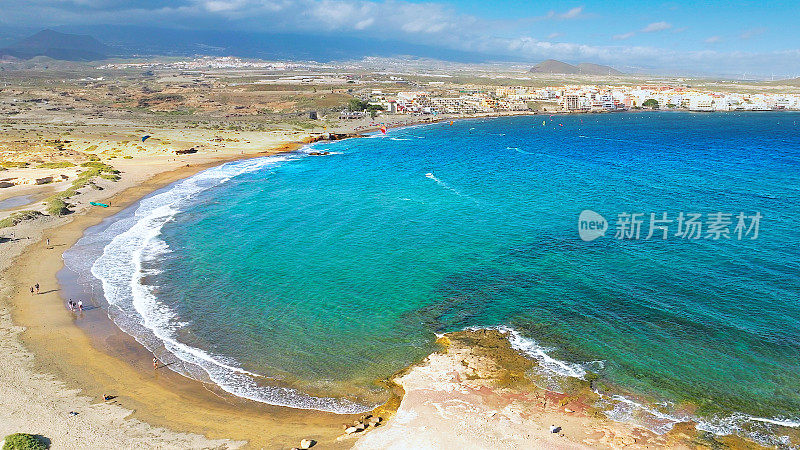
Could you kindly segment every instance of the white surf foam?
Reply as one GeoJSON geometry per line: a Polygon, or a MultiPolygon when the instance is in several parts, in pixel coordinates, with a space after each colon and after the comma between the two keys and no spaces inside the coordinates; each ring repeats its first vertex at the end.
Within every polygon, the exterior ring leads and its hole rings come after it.
{"type": "Polygon", "coordinates": [[[613,395],[609,396],[596,391],[595,392],[602,397],[600,403],[611,408],[602,412],[612,420],[620,422],[635,422],[647,428],[657,434],[663,434],[668,432],[673,428],[675,424],[690,420],[690,416],[681,416],[669,414],[650,407],[621,395],[613,395]]]}
{"type": "Polygon", "coordinates": [[[747,437],[763,445],[784,448],[798,448],[792,445],[789,436],[776,433],[776,428],[782,427],[795,428],[800,428],[800,420],[795,419],[775,418],[770,419],[738,413],[728,416],[699,420],[696,429],[710,432],[717,435],[738,435],[747,437]]]}
{"type": "Polygon", "coordinates": [[[800,428],[800,420],[795,420],[775,418],[771,419],[750,416],[749,420],[767,423],[784,427],[796,428],[800,428]]]}
{"type": "MultiPolygon", "coordinates": [[[[616,394],[608,394],[595,390],[600,399],[599,403],[607,408],[603,412],[609,419],[620,422],[634,422],[658,434],[663,434],[671,430],[675,424],[690,421],[697,422],[696,429],[710,432],[716,435],[728,435],[735,434],[744,436],[768,446],[789,444],[788,437],[777,435],[770,431],[775,427],[800,428],[800,420],[784,418],[763,418],[737,413],[726,416],[710,418],[701,418],[676,412],[663,412],[672,405],[664,404],[651,406],[637,401],[629,397],[616,394]],[[754,428],[745,426],[752,423],[763,424],[762,429],[754,428]]],[[[536,360],[544,373],[560,377],[571,377],[583,379],[587,373],[586,367],[597,367],[601,369],[605,366],[605,361],[591,361],[583,365],[560,360],[552,357],[547,353],[554,349],[542,346],[534,340],[523,336],[513,328],[502,325],[491,327],[468,327],[466,330],[494,329],[506,334],[513,348],[536,360]]]]}
{"type": "Polygon", "coordinates": [[[546,353],[553,350],[543,347],[534,340],[529,338],[524,337],[518,332],[512,328],[504,326],[499,326],[498,330],[508,335],[513,349],[514,348],[537,360],[540,366],[547,370],[559,375],[583,379],[586,374],[586,370],[578,364],[571,363],[553,358],[546,353]]]}
{"type": "Polygon", "coordinates": [[[185,325],[169,307],[159,300],[152,287],[142,283],[142,278],[152,273],[143,266],[170,251],[168,246],[159,236],[164,225],[170,221],[198,194],[244,173],[254,172],[297,157],[293,155],[281,155],[230,163],[207,170],[173,185],[169,189],[144,199],[139,204],[130,227],[116,235],[105,247],[102,256],[91,266],[91,273],[101,281],[109,307],[109,315],[122,329],[133,336],[150,350],[159,353],[162,360],[173,356],[180,362],[175,369],[184,373],[214,383],[227,392],[241,397],[268,404],[346,414],[365,412],[373,408],[343,399],[314,397],[290,388],[259,385],[256,381],[260,375],[241,368],[235,361],[180,342],[175,332],[185,325]],[[162,348],[168,352],[163,355],[162,348]]]}
{"type": "Polygon", "coordinates": [[[319,144],[308,144],[296,150],[297,153],[308,154],[314,152],[328,152],[328,155],[340,155],[344,152],[334,151],[330,151],[329,148],[319,147],[319,144]]]}
{"type": "Polygon", "coordinates": [[[580,365],[556,359],[546,353],[553,350],[542,346],[532,339],[524,337],[517,331],[510,327],[503,325],[492,327],[471,327],[466,329],[470,330],[491,329],[499,331],[507,336],[513,348],[520,351],[538,362],[540,368],[553,374],[568,377],[573,377],[582,379],[586,374],[586,370],[580,365]]]}

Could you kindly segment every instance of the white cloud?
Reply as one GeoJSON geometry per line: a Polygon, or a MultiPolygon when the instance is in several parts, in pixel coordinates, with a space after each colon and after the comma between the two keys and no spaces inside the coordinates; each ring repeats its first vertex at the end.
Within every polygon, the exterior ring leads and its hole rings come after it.
{"type": "MultiPolygon", "coordinates": [[[[544,40],[537,40],[519,31],[521,21],[491,21],[459,11],[449,4],[429,0],[421,3],[404,0],[174,0],[167,6],[159,0],[0,0],[3,5],[0,23],[42,27],[58,25],[118,24],[201,30],[214,29],[283,33],[291,32],[321,35],[333,32],[342,35],[403,41],[455,50],[478,52],[499,60],[509,57],[537,60],[550,58],[611,64],[629,70],[667,71],[688,73],[751,72],[779,69],[787,72],[800,72],[800,50],[763,51],[754,53],[682,49],[622,45],[624,41],[643,32],[680,31],[665,21],[651,23],[640,30],[612,36],[618,44],[604,46],[573,42],[555,42],[561,33],[552,33],[544,40]]],[[[527,19],[531,21],[572,19],[586,16],[583,6],[527,19]]],[[[742,39],[756,35],[756,31],[748,30],[741,35],[742,39]]],[[[608,23],[597,23],[604,28],[608,23]]]]}
{"type": "Polygon", "coordinates": [[[720,42],[722,40],[720,36],[712,36],[704,40],[705,43],[707,43],[711,44],[720,42]]]}
{"type": "Polygon", "coordinates": [[[558,13],[553,10],[549,11],[545,16],[538,18],[541,19],[572,19],[580,17],[585,7],[581,6],[572,8],[562,13],[558,13]]]}
{"type": "Polygon", "coordinates": [[[759,28],[755,28],[746,30],[741,33],[740,38],[743,39],[750,39],[752,38],[760,35],[767,31],[766,28],[760,27],[759,28]]]}
{"type": "Polygon", "coordinates": [[[641,32],[647,33],[663,31],[671,28],[673,26],[669,23],[664,21],[657,22],[651,23],[642,29],[641,28],[641,32]]]}
{"type": "Polygon", "coordinates": [[[565,19],[570,19],[578,17],[583,11],[584,8],[582,6],[580,7],[576,7],[569,10],[564,13],[559,15],[560,18],[565,19]]]}
{"type": "Polygon", "coordinates": [[[371,17],[360,21],[359,22],[355,24],[354,29],[359,30],[363,30],[369,27],[374,24],[375,20],[375,19],[371,17]]]}
{"type": "Polygon", "coordinates": [[[231,11],[241,8],[245,3],[241,0],[213,0],[204,2],[205,9],[212,13],[216,12],[231,11]]]}

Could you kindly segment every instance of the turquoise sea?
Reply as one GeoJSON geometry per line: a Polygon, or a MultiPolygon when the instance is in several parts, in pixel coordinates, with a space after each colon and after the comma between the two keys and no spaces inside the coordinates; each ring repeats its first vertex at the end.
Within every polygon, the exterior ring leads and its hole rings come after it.
{"type": "Polygon", "coordinates": [[[520,349],[541,362],[541,372],[555,390],[564,377],[597,373],[608,415],[617,420],[636,420],[662,433],[678,422],[694,419],[700,428],[720,434],[741,433],[769,443],[792,444],[782,435],[800,422],[800,113],[752,113],[659,113],[513,117],[463,121],[392,130],[388,134],[313,145],[330,156],[308,156],[309,148],[291,154],[230,163],[169,186],[93,230],[65,257],[68,266],[85,273],[84,281],[102,287],[112,319],[182,373],[217,384],[233,394],[268,403],[341,412],[363,411],[386,399],[378,381],[433,352],[435,334],[472,327],[502,327],[520,349]],[[607,235],[587,243],[578,236],[578,215],[589,209],[609,220],[607,235]],[[621,213],[643,213],[640,239],[616,239],[621,213]],[[698,240],[676,237],[678,214],[698,214],[703,230],[698,240]],[[715,213],[730,219],[729,238],[706,236],[715,213]],[[666,240],[660,231],[647,240],[651,212],[670,221],[666,240]],[[736,227],[741,212],[746,226],[739,240],[736,227]],[[752,219],[760,215],[756,240],[752,219]]]}

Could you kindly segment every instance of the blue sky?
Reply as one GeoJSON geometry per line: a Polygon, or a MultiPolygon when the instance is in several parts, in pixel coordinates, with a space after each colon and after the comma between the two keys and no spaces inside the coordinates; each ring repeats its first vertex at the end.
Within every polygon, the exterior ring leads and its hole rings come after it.
{"type": "Polygon", "coordinates": [[[531,61],[553,58],[574,62],[597,62],[622,68],[679,73],[740,74],[794,76],[800,72],[800,2],[712,1],[680,1],[652,2],[628,0],[563,2],[452,0],[425,1],[409,0],[188,0],[163,1],[147,0],[1,0],[0,24],[32,27],[99,24],[146,24],[169,28],[216,29],[276,32],[297,30],[310,33],[329,33],[395,40],[484,53],[501,60],[510,56],[531,61]]]}

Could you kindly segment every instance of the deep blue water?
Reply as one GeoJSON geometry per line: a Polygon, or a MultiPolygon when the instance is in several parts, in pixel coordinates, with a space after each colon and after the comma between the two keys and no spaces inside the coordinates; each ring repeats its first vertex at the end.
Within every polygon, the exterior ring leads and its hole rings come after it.
{"type": "Polygon", "coordinates": [[[104,280],[110,303],[135,305],[128,312],[183,359],[211,367],[210,378],[240,395],[248,392],[264,401],[336,410],[339,399],[310,400],[300,391],[319,397],[348,397],[345,409],[381,400],[383,393],[375,382],[432,352],[435,334],[471,326],[506,326],[517,330],[529,352],[542,351],[563,365],[541,360],[553,377],[597,372],[604,392],[637,400],[647,412],[633,411],[628,404],[609,400],[610,416],[651,421],[656,429],[692,415],[704,418],[702,426],[720,433],[775,427],[748,417],[800,421],[800,132],[799,113],[734,114],[645,113],[498,118],[392,130],[386,135],[315,145],[334,154],[321,158],[303,154],[227,165],[178,185],[140,208],[139,228],[106,248],[106,259],[122,253],[136,277],[145,275],[144,286],[130,288],[128,271],[111,272],[101,259],[93,271],[104,280]],[[680,239],[673,221],[668,239],[646,239],[651,212],[675,220],[679,213],[707,214],[731,213],[730,238],[680,239]],[[610,221],[610,233],[589,243],[578,238],[578,214],[588,208],[610,221]],[[641,240],[620,240],[613,236],[619,213],[644,213],[641,240]],[[240,369],[276,379],[300,389],[256,395],[240,369]],[[738,214],[761,215],[758,237],[734,235],[738,214]],[[122,280],[115,289],[112,274],[122,280]]]}

